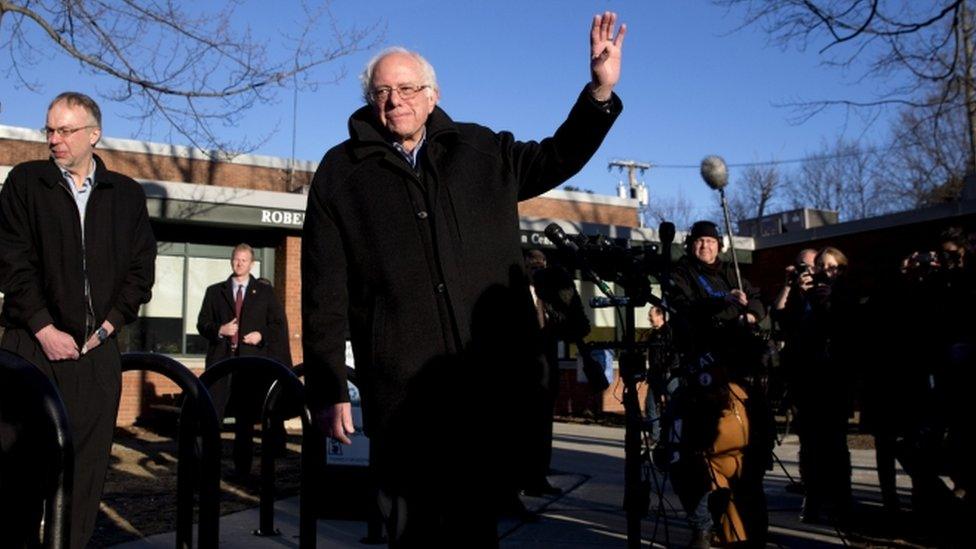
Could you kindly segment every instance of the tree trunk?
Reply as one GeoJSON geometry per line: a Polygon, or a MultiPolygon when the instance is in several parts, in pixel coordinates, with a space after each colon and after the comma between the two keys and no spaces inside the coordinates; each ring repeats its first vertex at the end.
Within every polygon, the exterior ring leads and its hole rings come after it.
{"type": "Polygon", "coordinates": [[[968,6],[969,0],[963,0],[960,5],[960,12],[957,30],[962,46],[964,70],[965,70],[963,81],[968,125],[969,129],[969,159],[967,172],[969,176],[976,176],[976,93],[974,89],[973,63],[974,57],[972,35],[972,26],[968,6]]]}

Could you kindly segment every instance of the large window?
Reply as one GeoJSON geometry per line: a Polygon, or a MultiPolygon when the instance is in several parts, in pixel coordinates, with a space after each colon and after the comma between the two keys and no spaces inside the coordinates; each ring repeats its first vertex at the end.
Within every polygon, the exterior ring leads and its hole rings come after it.
{"type": "MultiPolygon", "coordinates": [[[[138,320],[125,328],[121,334],[120,344],[123,351],[147,351],[174,354],[202,355],[206,353],[207,341],[197,333],[196,327],[199,311],[207,287],[226,279],[231,273],[230,258],[234,246],[226,246],[161,242],[158,246],[158,254],[156,262],[156,278],[151,301],[141,307],[138,320]]],[[[273,278],[274,248],[256,248],[254,264],[251,271],[253,276],[273,278]]]]}

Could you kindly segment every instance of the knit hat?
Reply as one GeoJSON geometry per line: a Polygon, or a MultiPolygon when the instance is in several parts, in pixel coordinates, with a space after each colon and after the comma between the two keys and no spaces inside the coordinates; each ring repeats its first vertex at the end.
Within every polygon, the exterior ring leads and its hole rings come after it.
{"type": "Polygon", "coordinates": [[[691,230],[689,240],[691,242],[703,237],[711,237],[721,241],[717,225],[709,221],[698,221],[693,224],[691,230]]]}

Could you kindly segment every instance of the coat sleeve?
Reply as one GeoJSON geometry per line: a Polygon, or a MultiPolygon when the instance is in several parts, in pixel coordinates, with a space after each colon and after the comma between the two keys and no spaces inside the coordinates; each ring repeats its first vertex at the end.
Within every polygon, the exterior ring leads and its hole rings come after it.
{"type": "Polygon", "coordinates": [[[287,367],[292,368],[293,364],[289,340],[290,341],[287,317],[285,310],[281,302],[272,290],[271,295],[271,300],[269,306],[268,351],[272,358],[276,359],[287,367]]]}
{"type": "Polygon", "coordinates": [[[220,320],[217,315],[215,310],[214,303],[216,297],[213,286],[207,288],[204,296],[198,316],[197,329],[198,333],[205,338],[212,344],[218,341],[219,337],[220,320]]]}
{"type": "Polygon", "coordinates": [[[157,250],[156,242],[149,222],[145,194],[141,187],[133,181],[135,195],[133,207],[137,209],[132,227],[121,227],[120,230],[133,230],[133,251],[117,299],[108,313],[107,320],[117,329],[136,320],[140,306],[150,300],[155,274],[155,262],[157,250]]]}
{"type": "Polygon", "coordinates": [[[270,354],[275,348],[275,339],[279,338],[283,329],[284,319],[284,310],[276,296],[272,286],[266,285],[267,303],[265,314],[265,321],[259,331],[262,337],[261,344],[268,349],[270,354]]]}
{"type": "Polygon", "coordinates": [[[348,315],[347,256],[341,233],[327,204],[330,167],[327,160],[323,160],[313,179],[304,222],[302,244],[302,326],[306,391],[309,408],[318,409],[349,400],[345,366],[345,335],[348,330],[348,315]]]}
{"type": "Polygon", "coordinates": [[[25,183],[20,169],[14,168],[0,192],[0,290],[4,295],[4,308],[6,316],[17,325],[28,329],[34,333],[53,322],[43,291],[39,258],[33,238],[28,209],[23,192],[25,183]]]}
{"type": "Polygon", "coordinates": [[[588,91],[584,89],[566,119],[552,136],[539,142],[517,142],[506,132],[499,134],[502,141],[502,148],[519,187],[518,198],[523,200],[537,196],[561,184],[580,171],[598,149],[613,123],[622,110],[622,104],[619,98],[614,94],[607,106],[600,105],[591,97],[588,91]]]}

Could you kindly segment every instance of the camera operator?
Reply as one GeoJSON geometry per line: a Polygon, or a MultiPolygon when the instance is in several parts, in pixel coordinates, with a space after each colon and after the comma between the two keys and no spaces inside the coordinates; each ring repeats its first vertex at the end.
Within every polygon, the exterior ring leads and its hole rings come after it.
{"type": "Polygon", "coordinates": [[[773,301],[770,312],[770,316],[775,327],[773,339],[776,341],[780,375],[776,377],[776,394],[780,396],[779,408],[783,414],[790,412],[795,419],[795,400],[793,392],[796,386],[795,373],[800,357],[790,356],[797,345],[792,341],[797,337],[797,319],[802,316],[807,308],[807,303],[803,294],[813,286],[812,276],[815,271],[815,262],[817,250],[808,247],[798,253],[793,264],[785,267],[785,282],[773,301]]]}
{"type": "Polygon", "coordinates": [[[900,372],[897,389],[868,399],[877,410],[868,416],[879,447],[878,470],[882,486],[893,482],[893,466],[896,455],[912,479],[912,508],[940,521],[957,502],[939,477],[947,468],[958,498],[972,506],[972,471],[969,463],[974,437],[969,402],[973,385],[973,349],[976,332],[972,315],[976,300],[972,262],[966,260],[969,242],[966,234],[959,228],[951,228],[940,234],[938,251],[914,252],[901,263],[902,278],[900,291],[885,302],[882,311],[908,308],[924,321],[910,328],[892,324],[891,331],[907,346],[891,353],[891,362],[900,372]]]}
{"type": "MultiPolygon", "coordinates": [[[[813,285],[812,276],[815,269],[815,262],[817,251],[811,248],[800,250],[796,257],[795,264],[786,267],[786,281],[773,302],[773,317],[779,317],[779,312],[787,309],[788,304],[793,303],[802,298],[798,293],[808,291],[813,285]]],[[[782,319],[776,318],[777,322],[782,319]]]]}
{"type": "Polygon", "coordinates": [[[723,543],[746,542],[763,546],[768,525],[762,479],[771,464],[772,430],[771,418],[762,393],[749,385],[755,377],[764,345],[754,334],[755,324],[765,316],[757,291],[743,279],[741,288],[737,287],[733,264],[720,260],[720,237],[717,224],[701,220],[693,225],[685,243],[687,254],[677,262],[672,275],[673,290],[669,296],[676,313],[674,320],[675,340],[689,374],[674,398],[674,413],[680,421],[679,459],[674,465],[673,480],[693,531],[693,547],[707,547],[715,514],[720,515],[721,527],[717,533],[723,543]]]}
{"type": "Polygon", "coordinates": [[[966,262],[967,250],[971,249],[971,239],[961,228],[953,227],[943,232],[940,237],[941,261],[945,274],[943,284],[947,312],[943,332],[943,341],[948,352],[947,361],[947,442],[949,474],[954,484],[955,495],[963,500],[972,512],[974,503],[973,492],[973,473],[968,461],[973,454],[976,431],[970,418],[971,411],[966,404],[976,379],[976,323],[973,319],[973,312],[976,308],[976,269],[972,259],[966,262]]]}
{"type": "Polygon", "coordinates": [[[820,522],[823,513],[831,520],[846,520],[851,505],[850,456],[846,439],[850,408],[852,341],[847,336],[856,311],[856,301],[846,279],[848,260],[841,251],[833,247],[827,247],[816,253],[813,267],[809,267],[810,250],[805,250],[798,256],[797,266],[787,270],[788,282],[774,304],[774,315],[782,328],[785,342],[781,358],[787,370],[789,388],[796,411],[795,425],[800,441],[800,470],[805,492],[801,521],[809,523],[820,522]]]}

